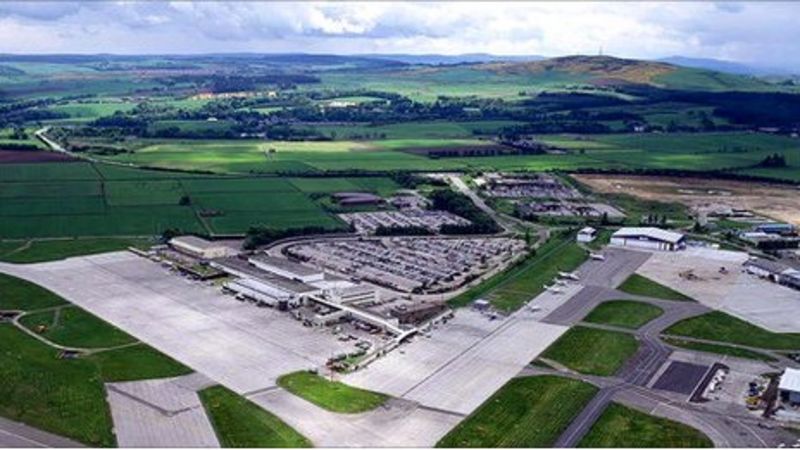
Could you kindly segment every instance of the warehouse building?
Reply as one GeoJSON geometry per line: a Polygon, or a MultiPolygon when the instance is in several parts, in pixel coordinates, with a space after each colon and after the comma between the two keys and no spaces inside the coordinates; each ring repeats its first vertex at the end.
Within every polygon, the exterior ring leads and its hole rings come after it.
{"type": "Polygon", "coordinates": [[[211,266],[237,278],[238,279],[226,283],[224,287],[228,290],[244,296],[267,306],[275,306],[282,310],[301,305],[308,296],[322,292],[319,288],[276,274],[262,270],[245,260],[234,257],[230,257],[212,261],[211,266]]]}
{"type": "Polygon", "coordinates": [[[259,269],[297,281],[304,283],[310,283],[324,280],[325,276],[323,271],[319,269],[313,268],[282,258],[270,256],[266,254],[258,254],[248,259],[250,263],[259,269]]]}
{"type": "Polygon", "coordinates": [[[744,263],[744,268],[746,272],[795,289],[800,289],[800,271],[782,263],[759,258],[753,258],[744,263]]]}
{"type": "Polygon", "coordinates": [[[627,247],[634,247],[652,250],[675,251],[685,247],[685,237],[683,234],[654,227],[626,227],[620,229],[612,235],[610,243],[613,245],[627,247]]]}
{"type": "Polygon", "coordinates": [[[168,243],[170,247],[179,252],[196,258],[207,259],[220,258],[234,256],[240,252],[231,247],[194,236],[188,235],[173,238],[168,243]]]}
{"type": "Polygon", "coordinates": [[[578,232],[577,237],[577,242],[585,243],[592,242],[596,238],[597,234],[597,230],[592,227],[584,227],[578,232]]]}
{"type": "Polygon", "coordinates": [[[786,368],[780,379],[780,382],[778,387],[780,399],[791,404],[800,404],[800,370],[790,368],[786,368]]]}
{"type": "Polygon", "coordinates": [[[786,223],[764,223],[766,224],[761,224],[755,227],[755,231],[761,232],[769,234],[786,235],[793,235],[796,233],[796,229],[794,225],[786,223]]]}

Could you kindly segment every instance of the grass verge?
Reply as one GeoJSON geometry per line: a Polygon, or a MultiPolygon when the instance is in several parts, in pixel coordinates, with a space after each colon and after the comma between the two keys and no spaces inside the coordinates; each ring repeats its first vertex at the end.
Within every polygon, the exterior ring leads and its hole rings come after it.
{"type": "Polygon", "coordinates": [[[617,288],[622,291],[634,295],[638,295],[668,300],[687,301],[694,301],[691,298],[674,290],[638,274],[634,273],[617,288]]]}
{"type": "Polygon", "coordinates": [[[64,300],[57,295],[37,285],[21,279],[0,273],[0,310],[33,310],[58,306],[68,304],[64,300]]]}
{"type": "Polygon", "coordinates": [[[610,376],[617,372],[627,359],[637,351],[639,344],[633,335],[627,333],[577,326],[571,328],[546,350],[541,356],[559,363],[581,373],[603,376],[610,376]]]}
{"type": "Polygon", "coordinates": [[[12,263],[36,263],[63,259],[71,257],[123,250],[129,247],[142,247],[147,245],[148,241],[144,239],[122,238],[82,238],[80,239],[52,240],[33,241],[27,246],[21,244],[18,248],[0,255],[0,260],[12,263]]]}
{"type": "Polygon", "coordinates": [[[730,343],[766,349],[787,350],[800,350],[800,333],[775,333],[719,311],[715,311],[683,320],[673,325],[663,332],[664,334],[697,338],[726,343],[730,343]]]}
{"type": "Polygon", "coordinates": [[[300,371],[281,376],[277,381],[278,385],[290,392],[323,408],[337,413],[357,413],[371,410],[381,405],[388,399],[386,395],[356,388],[343,383],[330,381],[314,373],[306,371],[300,371]]]}
{"type": "Polygon", "coordinates": [[[272,414],[246,399],[221,386],[213,386],[199,392],[200,398],[211,421],[218,438],[223,448],[290,448],[311,447],[311,443],[303,436],[272,414]]]}
{"type": "Polygon", "coordinates": [[[587,259],[587,253],[573,241],[573,236],[569,234],[552,238],[539,248],[534,255],[528,258],[509,269],[492,277],[483,283],[448,301],[450,307],[460,307],[465,306],[477,299],[484,296],[489,299],[496,308],[503,311],[513,311],[543,291],[543,285],[554,279],[559,271],[573,271],[587,259]]]}
{"type": "Polygon", "coordinates": [[[599,305],[582,320],[586,322],[611,325],[631,329],[637,329],[663,314],[663,309],[647,303],[623,300],[611,300],[603,303],[599,305]]]}
{"type": "Polygon", "coordinates": [[[35,332],[40,326],[43,331],[39,334],[57,344],[70,347],[87,348],[98,348],[119,346],[135,342],[130,336],[118,329],[87,312],[78,308],[69,306],[57,310],[49,310],[28,314],[20,318],[20,323],[27,328],[35,332]]]}
{"type": "Polygon", "coordinates": [[[584,438],[579,442],[578,447],[585,448],[700,448],[713,447],[712,441],[700,431],[681,423],[643,413],[616,403],[612,403],[606,409],[584,438]]]}
{"type": "Polygon", "coordinates": [[[437,443],[437,447],[453,448],[474,447],[494,448],[503,447],[546,447],[551,446],[574,418],[597,392],[597,388],[587,383],[556,376],[536,376],[512,379],[485,402],[471,415],[452,430],[437,443]]]}
{"type": "Polygon", "coordinates": [[[663,338],[662,340],[666,343],[685,349],[709,353],[719,354],[741,358],[765,361],[770,362],[776,361],[777,359],[766,354],[736,347],[684,340],[679,338],[663,338]]]}

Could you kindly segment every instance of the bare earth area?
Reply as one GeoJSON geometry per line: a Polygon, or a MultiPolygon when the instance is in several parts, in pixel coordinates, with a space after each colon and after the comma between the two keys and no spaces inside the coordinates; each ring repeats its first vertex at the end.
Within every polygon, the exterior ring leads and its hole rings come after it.
{"type": "Polygon", "coordinates": [[[794,187],[773,185],[765,183],[734,181],[729,180],[647,176],[577,174],[573,177],[594,190],[604,193],[620,193],[632,195],[643,199],[667,202],[677,202],[692,206],[714,203],[723,204],[735,208],[743,208],[775,219],[800,225],[800,189],[794,187]]]}

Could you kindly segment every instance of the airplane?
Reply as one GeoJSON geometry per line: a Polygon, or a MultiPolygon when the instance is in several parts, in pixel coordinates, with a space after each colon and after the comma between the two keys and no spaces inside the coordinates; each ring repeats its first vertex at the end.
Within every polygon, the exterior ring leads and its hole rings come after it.
{"type": "Polygon", "coordinates": [[[550,292],[557,294],[563,293],[563,291],[554,285],[553,286],[549,286],[545,284],[544,286],[543,284],[544,289],[545,289],[550,292]]]}
{"type": "Polygon", "coordinates": [[[574,280],[576,281],[580,279],[579,278],[574,272],[563,272],[559,271],[558,274],[559,277],[574,280]]]}
{"type": "Polygon", "coordinates": [[[596,260],[603,261],[605,260],[605,256],[601,254],[597,253],[589,253],[590,258],[596,260]]]}

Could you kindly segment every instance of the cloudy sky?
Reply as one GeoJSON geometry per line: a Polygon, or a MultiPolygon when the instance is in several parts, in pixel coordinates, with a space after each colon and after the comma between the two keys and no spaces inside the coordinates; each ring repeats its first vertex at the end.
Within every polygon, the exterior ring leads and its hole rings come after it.
{"type": "Polygon", "coordinates": [[[724,59],[777,67],[800,68],[800,3],[734,2],[593,2],[529,3],[427,2],[423,3],[357,2],[302,2],[298,3],[151,1],[18,2],[0,1],[0,53],[129,53],[288,52],[355,54],[360,53],[433,53],[450,54],[471,53],[559,55],[596,53],[601,46],[607,54],[638,58],[654,58],[675,55],[724,59]]]}

